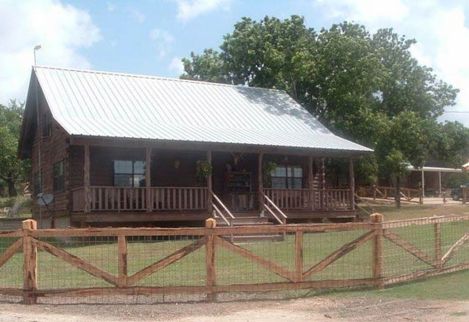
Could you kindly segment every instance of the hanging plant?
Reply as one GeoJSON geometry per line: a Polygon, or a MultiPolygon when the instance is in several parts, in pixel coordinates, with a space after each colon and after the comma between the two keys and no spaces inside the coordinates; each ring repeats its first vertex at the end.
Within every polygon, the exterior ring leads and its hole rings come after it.
{"type": "Polygon", "coordinates": [[[277,163],[273,162],[274,161],[270,161],[266,163],[264,163],[263,170],[263,184],[266,186],[270,187],[272,183],[271,180],[272,176],[272,172],[277,168],[277,163]]]}
{"type": "Polygon", "coordinates": [[[208,161],[202,160],[198,160],[197,162],[196,171],[196,175],[197,179],[201,182],[205,180],[212,172],[212,166],[208,161]]]}

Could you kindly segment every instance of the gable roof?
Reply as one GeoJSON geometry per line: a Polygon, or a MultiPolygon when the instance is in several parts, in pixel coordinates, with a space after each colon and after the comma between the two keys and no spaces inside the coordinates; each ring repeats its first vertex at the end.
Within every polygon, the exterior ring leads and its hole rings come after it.
{"type": "Polygon", "coordinates": [[[33,72],[37,78],[54,119],[72,136],[87,136],[224,143],[286,147],[327,150],[346,150],[360,153],[373,151],[367,148],[337,136],[325,127],[284,91],[149,76],[35,66],[33,72]]]}

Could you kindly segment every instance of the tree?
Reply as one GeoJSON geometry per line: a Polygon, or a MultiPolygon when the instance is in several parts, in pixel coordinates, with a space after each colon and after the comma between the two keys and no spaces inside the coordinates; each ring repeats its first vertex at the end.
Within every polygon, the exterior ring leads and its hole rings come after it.
{"type": "Polygon", "coordinates": [[[23,108],[24,108],[23,104],[18,104],[16,101],[12,100],[8,106],[0,105],[0,178],[7,184],[9,196],[12,197],[17,195],[15,184],[24,179],[27,172],[28,162],[19,160],[17,156],[18,143],[22,118],[23,108]]]}
{"type": "MultiPolygon", "coordinates": [[[[413,57],[410,50],[416,41],[397,34],[391,29],[381,29],[371,35],[363,25],[345,22],[317,32],[305,26],[304,19],[298,15],[282,20],[272,17],[266,17],[260,21],[244,18],[234,26],[233,32],[225,36],[219,51],[206,50],[200,55],[191,54],[190,58],[184,59],[185,72],[181,77],[198,80],[221,81],[226,83],[282,89],[287,92],[334,132],[375,149],[375,156],[365,160],[357,166],[362,170],[377,171],[387,177],[395,177],[397,168],[405,162],[421,167],[426,160],[435,156],[451,162],[456,162],[454,155],[462,156],[467,148],[467,132],[457,124],[440,125],[436,118],[443,113],[444,107],[454,105],[458,90],[437,78],[432,69],[422,65],[413,57]],[[400,162],[391,166],[392,162],[400,162]]],[[[378,174],[374,173],[367,176],[370,181],[378,174]]]]}

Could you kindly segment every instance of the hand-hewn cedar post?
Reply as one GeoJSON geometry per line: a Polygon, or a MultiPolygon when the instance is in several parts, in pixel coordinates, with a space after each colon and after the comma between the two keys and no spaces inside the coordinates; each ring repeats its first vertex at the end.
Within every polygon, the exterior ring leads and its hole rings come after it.
{"type": "Polygon", "coordinates": [[[434,226],[434,237],[435,257],[435,261],[437,268],[441,269],[441,267],[442,261],[441,263],[442,255],[441,235],[441,223],[435,223],[434,226]]]}
{"type": "Polygon", "coordinates": [[[91,200],[90,179],[90,148],[88,144],[84,145],[84,199],[85,203],[84,210],[85,213],[89,213],[91,209],[91,200]]]}
{"type": "Polygon", "coordinates": [[[152,149],[147,147],[145,150],[145,175],[146,193],[145,195],[147,204],[146,205],[147,209],[147,213],[152,211],[152,204],[151,183],[151,159],[152,149]]]}
{"type": "Polygon", "coordinates": [[[295,233],[295,259],[296,281],[300,283],[303,279],[303,231],[298,229],[295,233]]]}
{"type": "Polygon", "coordinates": [[[373,254],[372,259],[373,261],[372,266],[373,274],[373,278],[376,282],[378,288],[384,288],[383,277],[383,225],[382,227],[383,219],[383,214],[375,213],[370,216],[371,221],[374,225],[374,229],[376,234],[373,240],[373,254]]]}
{"type": "Polygon", "coordinates": [[[206,219],[206,231],[205,235],[206,241],[206,272],[207,300],[212,301],[216,300],[216,293],[214,293],[212,288],[216,285],[216,279],[215,256],[215,236],[213,230],[216,226],[216,220],[212,218],[206,219]]]}
{"type": "Polygon", "coordinates": [[[37,289],[37,248],[33,242],[30,232],[37,229],[37,221],[30,219],[22,221],[23,239],[23,300],[25,304],[36,304],[37,298],[34,293],[37,289]]]}
{"type": "Polygon", "coordinates": [[[308,159],[308,178],[309,198],[309,208],[312,210],[314,210],[314,186],[313,167],[313,160],[312,156],[309,156],[308,159]]]}
{"type": "Polygon", "coordinates": [[[320,168],[321,176],[321,192],[320,205],[322,210],[324,210],[326,206],[326,201],[325,203],[326,195],[326,186],[325,167],[325,158],[321,158],[321,164],[320,168]]]}
{"type": "MultiPolygon", "coordinates": [[[[212,214],[213,208],[213,197],[212,178],[212,173],[213,169],[212,167],[212,171],[208,174],[207,179],[208,200],[208,210],[210,215],[212,214]]],[[[212,151],[207,151],[207,161],[211,166],[212,164],[212,151]]]]}
{"type": "Polygon", "coordinates": [[[354,159],[350,158],[349,163],[349,174],[350,180],[349,178],[350,184],[350,199],[351,205],[350,203],[351,209],[351,210],[355,210],[355,182],[354,167],[353,160],[354,159]]]}
{"type": "Polygon", "coordinates": [[[263,153],[259,153],[258,158],[258,190],[259,210],[262,211],[264,210],[264,206],[263,189],[263,153]]]}
{"type": "Polygon", "coordinates": [[[119,287],[123,287],[127,286],[127,243],[126,236],[120,235],[118,237],[118,283],[119,287]]]}

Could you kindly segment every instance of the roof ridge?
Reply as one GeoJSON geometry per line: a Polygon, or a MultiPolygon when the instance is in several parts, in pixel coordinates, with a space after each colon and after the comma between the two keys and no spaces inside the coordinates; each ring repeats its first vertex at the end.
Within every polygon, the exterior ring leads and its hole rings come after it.
{"type": "Polygon", "coordinates": [[[56,70],[88,73],[95,74],[99,74],[130,77],[153,79],[170,81],[192,83],[205,85],[209,85],[231,87],[239,87],[258,90],[269,90],[281,92],[287,93],[283,90],[272,88],[254,87],[250,86],[230,84],[196,80],[184,79],[173,77],[167,77],[154,75],[140,74],[135,74],[120,72],[105,71],[99,70],[62,67],[42,65],[32,65],[33,69],[39,68],[56,70]]]}

